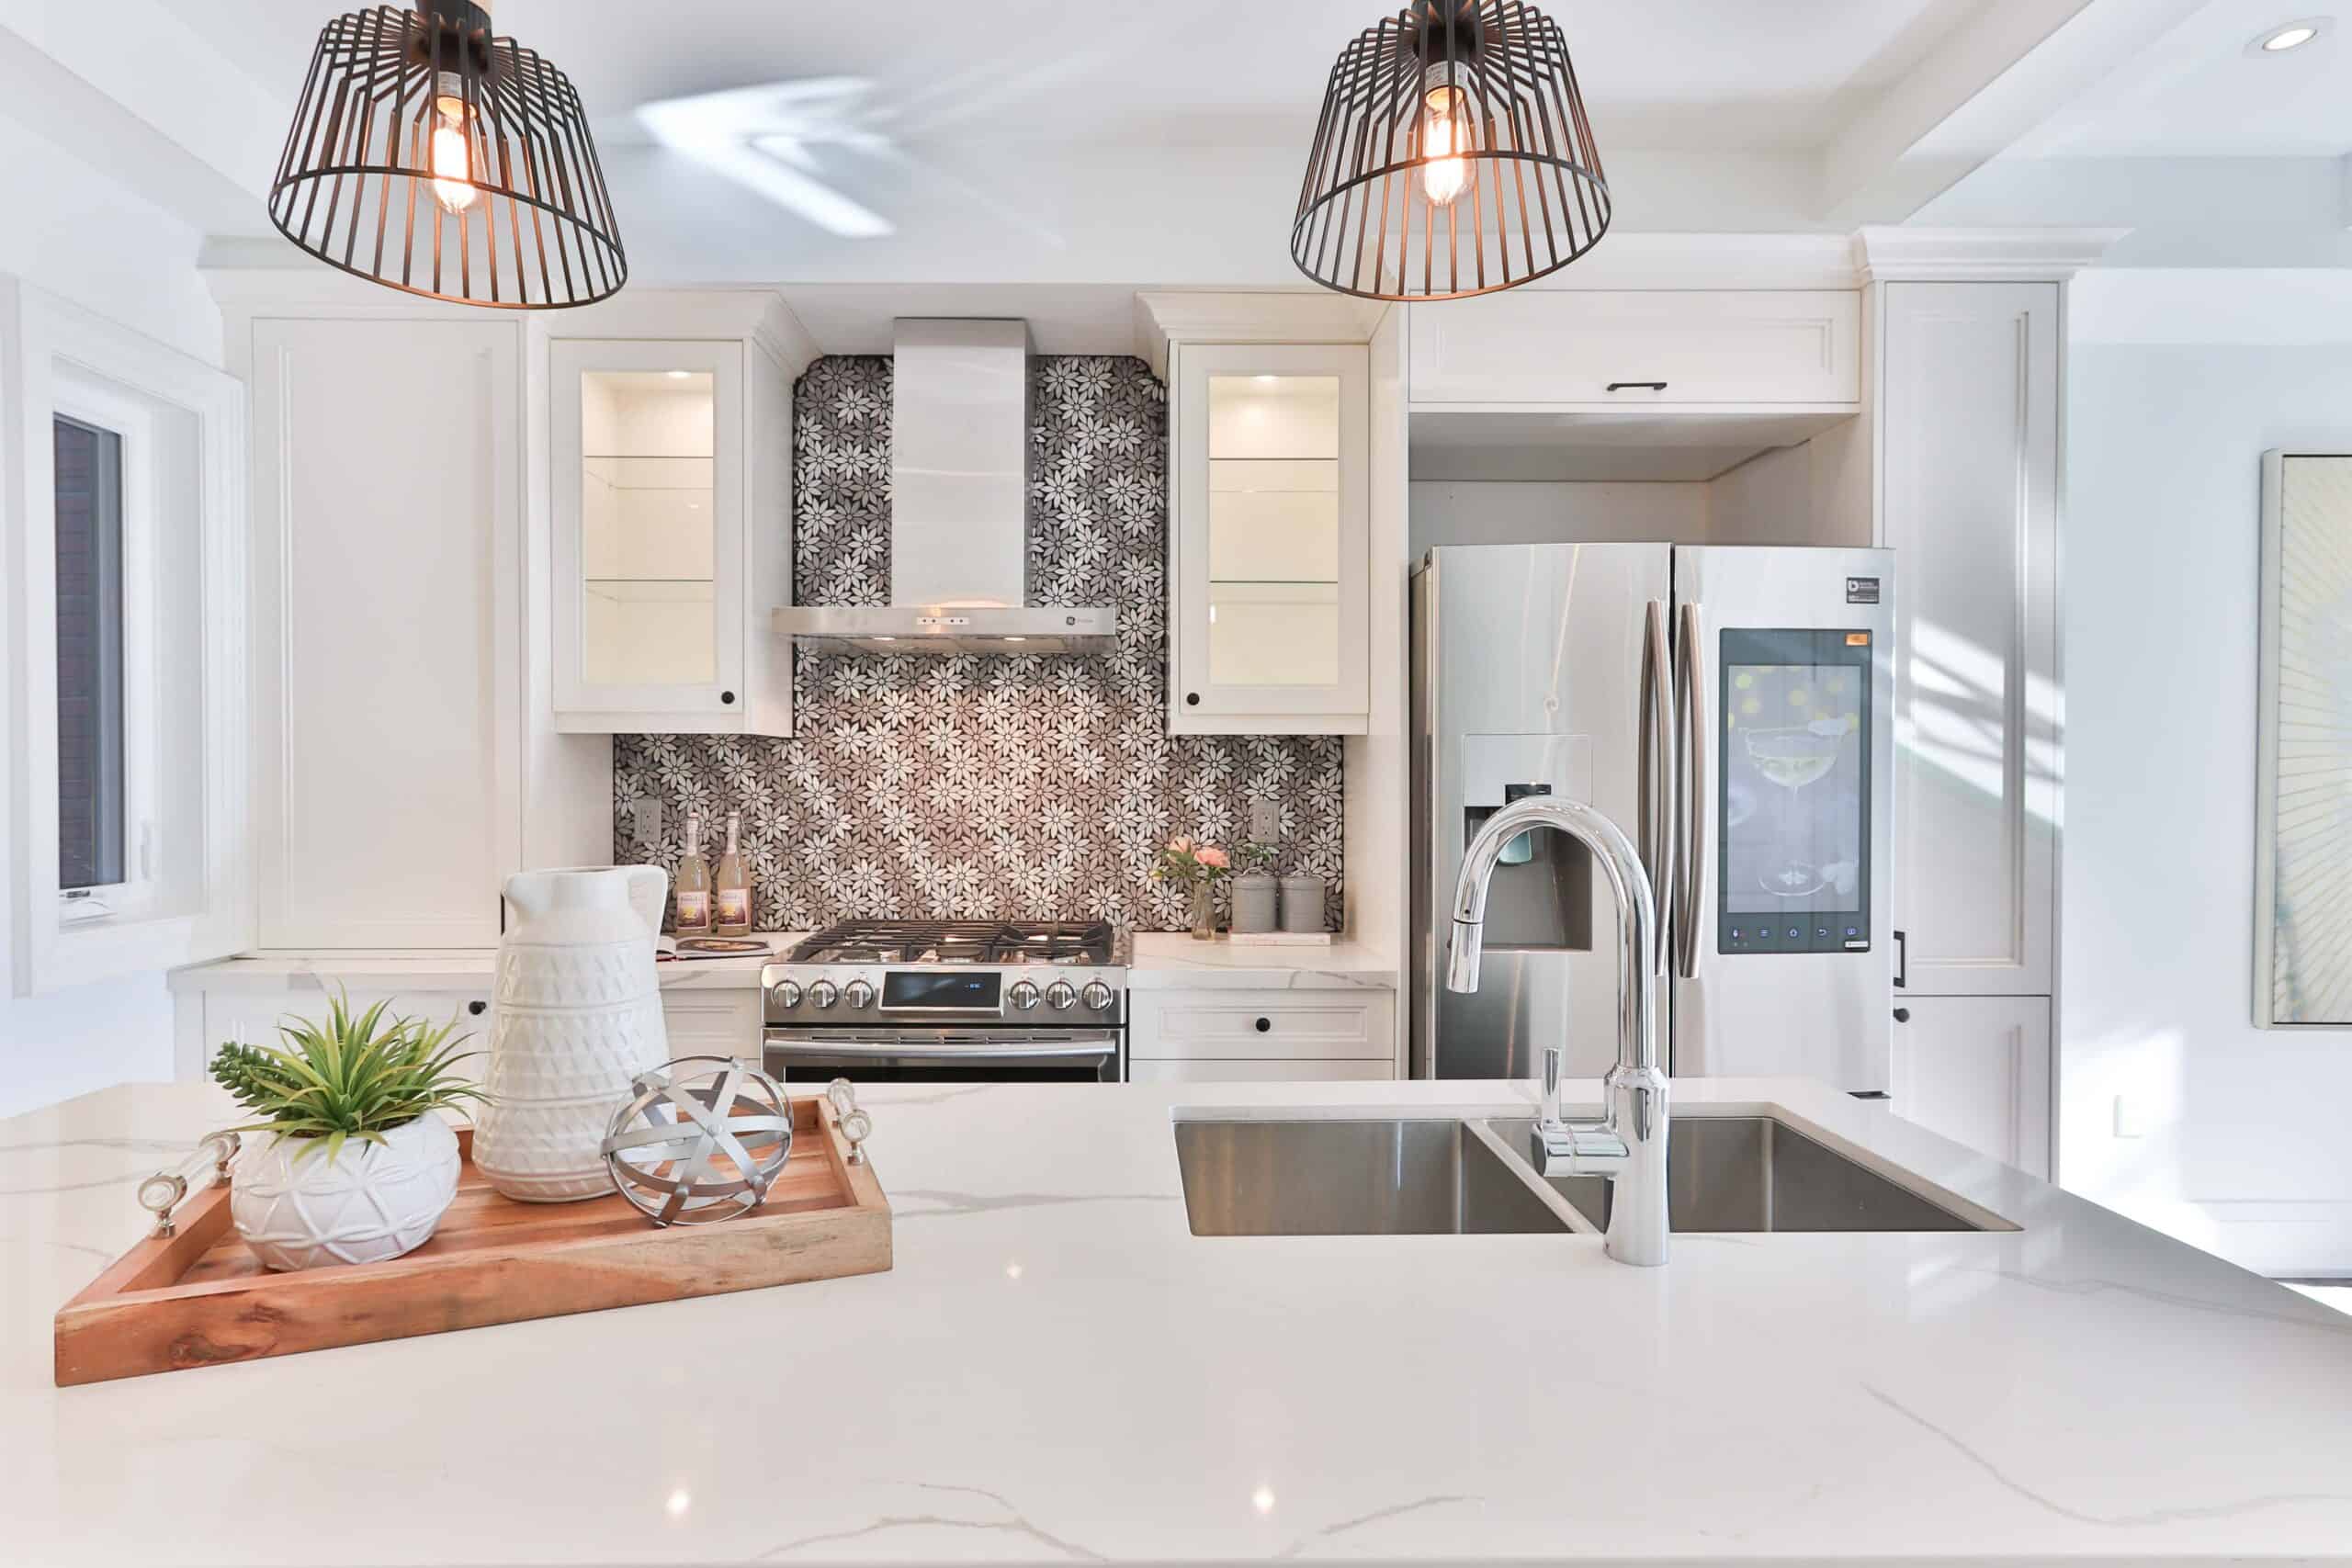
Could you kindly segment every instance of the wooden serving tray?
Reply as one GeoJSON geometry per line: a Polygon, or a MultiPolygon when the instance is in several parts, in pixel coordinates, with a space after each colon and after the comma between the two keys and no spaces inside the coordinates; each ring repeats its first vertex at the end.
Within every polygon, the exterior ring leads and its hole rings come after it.
{"type": "Polygon", "coordinates": [[[471,1130],[458,1131],[464,1159],[456,1197],[433,1237],[413,1252],[380,1264],[269,1272],[233,1231],[225,1182],[191,1198],[175,1215],[176,1235],[141,1240],[55,1314],[55,1382],[61,1386],[544,1317],[888,1270],[892,1267],[891,1210],[869,1164],[850,1165],[831,1105],[822,1097],[792,1100],[795,1140],[786,1167],[759,1210],[733,1220],[660,1229],[619,1195],[566,1203],[524,1203],[496,1194],[470,1162],[471,1130]]]}

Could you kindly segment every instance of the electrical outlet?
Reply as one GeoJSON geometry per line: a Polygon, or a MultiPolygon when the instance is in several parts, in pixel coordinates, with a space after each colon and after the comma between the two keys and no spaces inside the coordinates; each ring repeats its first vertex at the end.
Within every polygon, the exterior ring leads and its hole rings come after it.
{"type": "Polygon", "coordinates": [[[1272,844],[1281,837],[1279,801],[1267,797],[1254,797],[1249,802],[1248,832],[1250,841],[1272,844]]]}
{"type": "Polygon", "coordinates": [[[656,796],[641,796],[632,801],[629,806],[632,839],[640,845],[651,846],[660,842],[662,822],[662,802],[656,796]]]}

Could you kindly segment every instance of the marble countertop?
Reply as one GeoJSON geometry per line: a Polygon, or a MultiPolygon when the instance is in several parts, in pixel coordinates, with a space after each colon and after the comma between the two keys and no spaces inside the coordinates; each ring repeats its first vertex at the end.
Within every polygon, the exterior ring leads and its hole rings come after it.
{"type": "Polygon", "coordinates": [[[62,1390],[50,1386],[50,1313],[141,1232],[132,1185],[224,1113],[209,1085],[120,1088],[0,1124],[0,1509],[9,1562],[62,1565],[1092,1562],[2019,1561],[2352,1560],[2352,1319],[1826,1089],[1788,1081],[1684,1080],[1679,1111],[1739,1113],[1768,1108],[1894,1162],[2023,1227],[2006,1233],[1681,1236],[1666,1269],[1617,1266],[1584,1235],[1196,1239],[1186,1224],[1170,1116],[1206,1109],[1272,1117],[1524,1110],[1515,1083],[875,1088],[875,1164],[897,1211],[892,1273],[538,1322],[62,1390]]]}
{"type": "MultiPolygon", "coordinates": [[[[1342,939],[1326,946],[1265,946],[1195,942],[1185,933],[1136,932],[1128,975],[1130,988],[1396,988],[1400,973],[1395,955],[1342,939]]],[[[173,991],[275,991],[341,986],[355,993],[463,991],[486,987],[493,973],[495,953],[490,950],[455,950],[437,953],[356,952],[277,954],[228,960],[175,971],[168,981],[173,991]]],[[[663,963],[657,971],[663,989],[755,989],[764,960],[752,958],[663,963]]],[[[762,933],[783,953],[807,933],[762,933]]]]}
{"type": "Polygon", "coordinates": [[[1128,972],[1130,989],[1251,988],[1256,989],[1368,987],[1396,989],[1401,973],[1395,954],[1344,938],[1327,945],[1237,945],[1222,938],[1208,942],[1194,941],[1187,932],[1137,932],[1133,936],[1133,954],[1128,972]]]}

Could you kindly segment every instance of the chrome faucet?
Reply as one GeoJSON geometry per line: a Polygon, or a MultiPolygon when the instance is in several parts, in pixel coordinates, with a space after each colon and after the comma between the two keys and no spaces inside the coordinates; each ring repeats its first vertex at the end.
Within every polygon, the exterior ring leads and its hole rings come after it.
{"type": "Polygon", "coordinates": [[[1506,845],[1532,828],[1556,829],[1586,845],[1607,879],[1619,910],[1618,1060],[1605,1080],[1605,1114],[1597,1122],[1567,1122],[1560,1117],[1561,1050],[1553,1046],[1543,1053],[1543,1100],[1532,1138],[1533,1162],[1544,1176],[1602,1176],[1612,1183],[1605,1251],[1621,1263],[1662,1266],[1668,1254],[1668,1079],[1658,1065],[1655,1020],[1656,908],[1651,884],[1632,841],[1608,817],[1580,802],[1529,795],[1497,810],[1468,846],[1457,883],[1447,986],[1456,993],[1478,988],[1487,886],[1506,845]]]}

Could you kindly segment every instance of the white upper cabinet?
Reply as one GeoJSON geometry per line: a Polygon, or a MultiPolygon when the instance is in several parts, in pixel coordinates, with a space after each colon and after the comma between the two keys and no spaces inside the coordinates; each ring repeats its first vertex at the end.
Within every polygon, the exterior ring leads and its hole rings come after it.
{"type": "Polygon", "coordinates": [[[1175,351],[1170,730],[1174,733],[1357,733],[1368,722],[1367,356],[1361,345],[1180,345],[1175,351]]]}
{"type": "Polygon", "coordinates": [[[790,657],[766,632],[771,610],[789,601],[789,388],[771,360],[743,341],[555,340],[548,345],[554,705],[560,730],[789,734],[790,657]]]}
{"type": "Polygon", "coordinates": [[[1899,552],[1895,886],[1899,975],[1908,994],[2046,996],[2052,990],[2061,714],[2058,679],[2057,542],[2060,285],[2047,282],[1895,282],[1883,285],[1882,544],[1899,552]]]}
{"type": "Polygon", "coordinates": [[[1859,404],[1861,396],[1860,296],[1849,290],[1731,291],[1593,291],[1523,289],[1484,298],[1412,306],[1409,316],[1409,399],[1414,407],[1570,407],[1586,412],[1658,405],[1700,408],[1859,404]]]}
{"type": "Polygon", "coordinates": [[[520,327],[512,321],[263,320],[253,324],[255,910],[262,948],[469,948],[496,943],[501,879],[522,863],[521,449],[520,327]]]}

